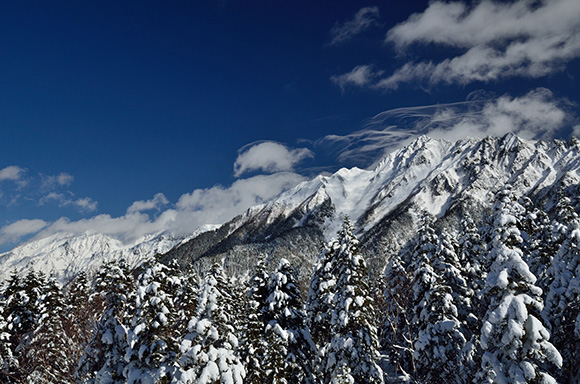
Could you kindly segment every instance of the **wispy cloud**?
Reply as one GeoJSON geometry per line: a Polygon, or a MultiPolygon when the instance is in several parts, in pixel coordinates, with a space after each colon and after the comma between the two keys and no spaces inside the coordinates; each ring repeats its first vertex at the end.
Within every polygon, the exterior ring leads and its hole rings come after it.
{"type": "Polygon", "coordinates": [[[522,0],[511,2],[484,0],[470,5],[460,2],[433,1],[424,12],[412,15],[409,19],[388,31],[386,41],[393,44],[402,57],[411,47],[435,45],[451,48],[449,52],[453,54],[437,63],[426,58],[422,61],[409,61],[387,76],[363,83],[352,81],[338,85],[342,87],[347,85],[393,90],[405,83],[417,83],[429,86],[441,84],[468,84],[474,82],[489,82],[515,77],[537,78],[553,74],[566,68],[566,63],[580,56],[580,3],[576,0],[546,0],[542,1],[522,0]]]}
{"type": "Polygon", "coordinates": [[[305,159],[315,156],[308,148],[301,148],[291,149],[284,145],[276,142],[268,141],[261,142],[250,144],[240,149],[238,156],[234,164],[234,175],[238,177],[247,172],[256,171],[271,173],[275,172],[292,171],[295,165],[305,159]]]}
{"type": "Polygon", "coordinates": [[[76,198],[72,192],[63,193],[51,192],[43,196],[39,201],[39,205],[44,205],[48,204],[52,202],[56,203],[60,207],[72,207],[82,212],[93,212],[97,210],[98,203],[92,199],[88,197],[80,198],[76,198]]]}
{"type": "Polygon", "coordinates": [[[347,41],[359,34],[374,26],[379,25],[379,20],[380,16],[378,7],[374,6],[370,7],[366,7],[362,8],[355,14],[353,18],[345,22],[336,24],[331,31],[331,38],[330,45],[336,45],[347,41]]]}
{"type": "Polygon", "coordinates": [[[97,202],[89,197],[78,198],[69,188],[74,181],[74,177],[68,173],[62,172],[56,175],[48,175],[40,173],[36,174],[32,174],[20,166],[13,165],[0,169],[0,198],[0,205],[11,206],[17,206],[21,204],[28,204],[32,203],[38,206],[43,206],[51,204],[55,204],[59,207],[63,207],[72,208],[82,213],[88,213],[96,211],[97,207],[97,202]]]}
{"type": "Polygon", "coordinates": [[[349,72],[331,77],[331,81],[340,87],[343,92],[347,87],[352,86],[360,87],[373,86],[384,73],[384,71],[379,70],[378,71],[374,65],[358,65],[349,72]]]}
{"type": "Polygon", "coordinates": [[[574,114],[572,103],[565,99],[555,97],[552,92],[544,88],[539,88],[517,97],[506,95],[498,97],[490,97],[484,94],[476,93],[463,102],[404,108],[386,111],[376,115],[365,123],[364,128],[344,136],[330,135],[319,139],[314,145],[336,152],[339,161],[364,166],[369,166],[385,154],[408,143],[419,135],[428,135],[432,137],[453,140],[469,137],[501,136],[511,132],[525,138],[538,139],[548,139],[564,136],[578,126],[578,117],[574,114]]]}
{"type": "Polygon", "coordinates": [[[63,172],[57,175],[40,175],[42,183],[41,188],[45,190],[54,190],[55,188],[68,186],[72,184],[74,180],[73,176],[67,173],[63,172]]]}

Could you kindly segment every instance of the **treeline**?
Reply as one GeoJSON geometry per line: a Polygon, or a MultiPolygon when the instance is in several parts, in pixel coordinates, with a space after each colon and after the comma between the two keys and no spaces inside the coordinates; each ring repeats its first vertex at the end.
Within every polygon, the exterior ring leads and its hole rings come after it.
{"type": "Polygon", "coordinates": [[[307,292],[300,292],[291,263],[283,259],[271,273],[262,259],[248,277],[228,277],[218,263],[201,275],[152,259],[133,272],[122,260],[108,261],[90,279],[84,272],[64,287],[35,270],[21,277],[15,271],[2,287],[0,298],[0,382],[7,383],[332,383],[580,383],[580,221],[570,199],[562,194],[550,215],[534,206],[530,199],[515,197],[509,187],[498,192],[491,216],[479,226],[466,214],[455,229],[440,229],[435,218],[424,212],[420,214],[420,227],[401,251],[389,258],[382,278],[371,280],[351,225],[346,219],[335,240],[323,246],[307,292]]]}

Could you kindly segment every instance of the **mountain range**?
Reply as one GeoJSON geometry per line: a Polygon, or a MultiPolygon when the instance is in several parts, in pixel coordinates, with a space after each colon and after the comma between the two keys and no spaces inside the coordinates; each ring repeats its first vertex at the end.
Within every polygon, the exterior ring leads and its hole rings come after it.
{"type": "Polygon", "coordinates": [[[283,257],[291,261],[302,276],[310,274],[322,243],[332,238],[346,216],[354,223],[363,253],[367,258],[371,272],[380,273],[388,258],[406,245],[416,231],[421,212],[426,211],[438,218],[435,226],[453,228],[464,215],[468,214],[477,222],[484,223],[493,203],[496,192],[510,184],[515,195],[528,197],[549,212],[558,193],[562,191],[569,196],[578,196],[580,176],[580,141],[576,139],[545,141],[523,139],[512,134],[501,137],[467,138],[453,142],[421,136],[406,146],[390,153],[369,169],[343,168],[331,175],[321,175],[300,184],[267,203],[253,207],[219,227],[207,227],[188,236],[177,236],[166,233],[151,234],[129,244],[107,235],[96,233],[69,234],[61,233],[27,243],[0,255],[0,280],[7,277],[12,270],[25,271],[32,268],[54,275],[63,282],[73,277],[80,269],[95,270],[105,259],[125,257],[133,266],[154,255],[202,270],[214,261],[223,259],[227,271],[243,273],[251,268],[260,257],[273,267],[283,257]]]}

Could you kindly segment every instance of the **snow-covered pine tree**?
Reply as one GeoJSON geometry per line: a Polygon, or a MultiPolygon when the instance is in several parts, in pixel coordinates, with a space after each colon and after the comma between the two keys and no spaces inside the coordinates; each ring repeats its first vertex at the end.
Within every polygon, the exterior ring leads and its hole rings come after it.
{"type": "Polygon", "coordinates": [[[176,315],[174,292],[182,291],[183,281],[182,277],[175,265],[171,268],[160,262],[156,257],[144,263],[142,267],[143,271],[138,277],[135,304],[135,315],[132,320],[128,335],[129,344],[125,358],[128,363],[124,373],[128,384],[149,382],[156,383],[162,381],[169,382],[173,376],[179,347],[179,339],[180,335],[176,335],[174,326],[176,315]]]}
{"type": "Polygon", "coordinates": [[[66,309],[66,301],[61,288],[55,278],[52,277],[46,280],[45,286],[41,288],[41,295],[38,301],[39,312],[36,321],[36,326],[31,334],[30,339],[26,347],[26,364],[28,368],[25,383],[32,383],[59,384],[72,382],[74,364],[72,360],[75,356],[70,352],[74,342],[66,335],[64,324],[66,309]]]}
{"type": "Polygon", "coordinates": [[[323,382],[328,383],[356,383],[383,384],[383,371],[377,364],[379,357],[379,345],[375,322],[376,316],[368,280],[368,273],[365,260],[359,251],[359,243],[354,234],[354,229],[346,217],[336,240],[330,244],[329,248],[335,253],[333,267],[334,275],[338,277],[335,288],[335,306],[331,319],[331,329],[332,337],[330,343],[324,347],[325,351],[322,362],[323,382]]]}
{"type": "Polygon", "coordinates": [[[561,245],[565,240],[569,232],[569,224],[579,218],[575,211],[571,200],[561,188],[558,192],[558,199],[554,210],[555,212],[554,219],[552,222],[552,242],[557,246],[561,245]]]}
{"type": "Polygon", "coordinates": [[[42,290],[46,283],[46,277],[42,273],[30,270],[23,280],[15,270],[9,279],[5,292],[6,298],[6,311],[8,326],[11,336],[10,344],[15,362],[13,369],[9,374],[12,380],[17,382],[25,379],[27,375],[32,369],[26,357],[27,347],[33,331],[36,327],[39,313],[39,300],[42,295],[42,290]]]}
{"type": "Polygon", "coordinates": [[[409,311],[410,304],[413,297],[412,288],[412,278],[407,271],[399,254],[391,258],[384,271],[386,287],[384,292],[386,305],[386,311],[384,315],[382,331],[380,338],[382,348],[388,360],[394,367],[395,374],[409,378],[409,372],[415,372],[414,360],[413,337],[411,333],[411,319],[409,311]]]}
{"type": "Polygon", "coordinates": [[[235,320],[239,314],[233,314],[232,289],[222,267],[216,262],[207,272],[201,287],[196,316],[191,319],[188,324],[189,332],[181,343],[181,351],[179,360],[180,370],[179,375],[174,379],[174,383],[185,384],[212,384],[216,383],[241,384],[245,376],[245,369],[238,356],[238,343],[239,335],[237,334],[235,320]]]}
{"type": "Polygon", "coordinates": [[[422,308],[422,302],[427,292],[431,290],[438,277],[433,267],[438,239],[433,227],[434,218],[428,212],[422,212],[420,218],[420,225],[416,236],[413,241],[412,253],[410,251],[410,258],[406,264],[409,265],[409,271],[412,275],[412,299],[410,303],[409,309],[411,320],[411,338],[413,345],[418,336],[419,329],[421,328],[420,315],[422,308]]]}
{"type": "Polygon", "coordinates": [[[527,234],[524,244],[526,246],[522,249],[527,259],[526,261],[531,271],[537,279],[536,285],[546,292],[548,287],[549,278],[547,272],[553,257],[558,250],[559,244],[554,243],[552,224],[546,212],[534,206],[529,197],[521,200],[526,203],[526,215],[523,219],[523,230],[527,234]]]}
{"type": "Polygon", "coordinates": [[[76,375],[78,381],[97,384],[120,384],[126,382],[123,373],[126,363],[124,356],[128,348],[127,333],[134,310],[133,306],[135,290],[135,284],[133,276],[125,260],[106,261],[98,271],[93,284],[93,294],[90,301],[94,303],[103,302],[104,310],[97,322],[91,340],[79,362],[76,375]]]}
{"type": "Polygon", "coordinates": [[[461,325],[458,319],[457,309],[454,303],[450,288],[439,275],[434,275],[431,289],[426,292],[420,304],[421,310],[419,314],[419,327],[418,338],[414,345],[417,372],[416,376],[426,382],[435,384],[458,383],[466,382],[469,377],[463,376],[461,354],[466,343],[466,339],[461,331],[461,325]]]}
{"type": "Polygon", "coordinates": [[[563,374],[569,373],[569,383],[576,383],[580,382],[580,260],[578,260],[578,264],[575,271],[575,276],[571,281],[565,294],[570,303],[566,309],[563,315],[566,321],[566,330],[569,330],[569,335],[574,334],[563,349],[566,349],[565,353],[566,363],[566,370],[563,374]]]}
{"type": "Polygon", "coordinates": [[[483,255],[485,250],[478,229],[469,212],[465,212],[460,224],[461,231],[459,237],[459,259],[462,266],[462,273],[466,279],[468,289],[474,293],[471,304],[472,310],[477,318],[479,314],[483,315],[487,309],[480,311],[478,294],[483,288],[485,284],[486,274],[482,260],[483,255]]]}
{"type": "Polygon", "coordinates": [[[461,305],[463,318],[467,318],[470,311],[467,285],[459,269],[459,259],[457,255],[458,244],[453,241],[447,232],[443,231],[439,239],[434,238],[430,216],[423,216],[423,227],[420,232],[420,240],[417,246],[413,281],[414,301],[414,321],[418,328],[416,340],[414,344],[415,353],[416,377],[431,383],[458,383],[465,379],[460,374],[460,368],[462,364],[461,353],[466,342],[463,332],[464,328],[459,320],[457,302],[461,305]]]}
{"type": "Polygon", "coordinates": [[[580,376],[580,335],[574,333],[580,311],[580,220],[576,215],[572,215],[568,218],[572,221],[564,224],[568,232],[566,238],[552,261],[548,272],[552,280],[546,296],[546,304],[542,313],[543,318],[551,327],[553,343],[561,353],[563,358],[563,366],[558,378],[563,383],[568,382],[573,383],[580,376]]]}
{"type": "Polygon", "coordinates": [[[466,277],[463,272],[464,268],[459,257],[460,248],[458,243],[450,233],[443,229],[440,233],[435,256],[434,266],[435,270],[442,278],[451,290],[451,294],[458,311],[458,318],[463,325],[464,329],[468,318],[472,313],[472,299],[474,295],[474,291],[469,288],[466,277]]]}
{"type": "Polygon", "coordinates": [[[467,284],[467,289],[472,292],[470,303],[470,313],[465,317],[459,317],[463,324],[462,330],[467,342],[462,353],[462,361],[461,372],[464,377],[469,376],[473,377],[481,365],[481,358],[479,338],[481,331],[481,323],[480,319],[485,315],[487,308],[482,308],[481,304],[482,300],[480,295],[485,284],[485,280],[487,275],[482,261],[484,249],[479,232],[469,212],[465,212],[460,224],[461,230],[459,236],[459,257],[462,273],[466,280],[467,284]]]}
{"type": "Polygon", "coordinates": [[[315,383],[315,377],[313,364],[316,348],[305,323],[305,314],[302,310],[301,296],[294,275],[294,271],[287,259],[281,259],[277,268],[271,275],[268,290],[267,304],[264,312],[264,318],[267,323],[266,330],[266,339],[269,345],[264,363],[264,368],[268,374],[265,383],[315,383]]]}
{"type": "MultiPolygon", "coordinates": [[[[182,283],[180,290],[175,293],[175,307],[177,315],[174,322],[174,331],[181,338],[188,333],[187,326],[190,319],[195,315],[199,296],[200,284],[199,278],[193,267],[183,272],[182,283]]],[[[171,268],[178,268],[176,264],[172,265],[170,264],[171,268]]]]}
{"type": "Polygon", "coordinates": [[[11,341],[11,336],[6,314],[6,298],[4,289],[2,289],[0,295],[0,382],[8,382],[10,373],[13,369],[15,362],[12,354],[11,341]]]}
{"type": "Polygon", "coordinates": [[[539,313],[542,309],[541,290],[535,285],[536,279],[525,262],[520,247],[523,240],[518,227],[518,214],[522,210],[509,187],[498,192],[494,208],[493,220],[494,234],[488,256],[492,263],[483,293],[490,297],[490,305],[484,319],[480,338],[481,346],[484,352],[480,371],[478,377],[479,382],[504,384],[511,383],[556,382],[545,367],[550,363],[559,367],[563,363],[559,353],[549,341],[549,333],[540,321],[539,313]]]}
{"type": "Polygon", "coordinates": [[[92,288],[85,271],[80,271],[77,275],[68,285],[66,296],[67,307],[63,321],[66,333],[72,344],[69,349],[70,357],[70,361],[75,363],[71,371],[76,371],[77,365],[80,358],[83,354],[91,339],[95,326],[96,320],[103,308],[99,305],[94,305],[90,300],[90,296],[92,292],[92,288]]]}
{"type": "Polygon", "coordinates": [[[264,260],[259,260],[255,265],[253,274],[248,283],[249,289],[248,289],[245,313],[246,320],[244,330],[240,344],[240,357],[245,366],[246,375],[244,383],[249,384],[262,384],[266,377],[266,372],[263,366],[268,346],[265,337],[265,324],[264,315],[262,311],[265,307],[268,293],[268,285],[269,277],[264,260]]]}
{"type": "Polygon", "coordinates": [[[306,321],[312,338],[318,349],[323,347],[330,342],[332,336],[330,328],[331,318],[334,305],[334,290],[337,280],[334,271],[335,258],[336,254],[335,250],[329,248],[327,244],[324,244],[318,256],[318,262],[312,274],[309,285],[309,290],[305,306],[307,316],[306,321]]]}

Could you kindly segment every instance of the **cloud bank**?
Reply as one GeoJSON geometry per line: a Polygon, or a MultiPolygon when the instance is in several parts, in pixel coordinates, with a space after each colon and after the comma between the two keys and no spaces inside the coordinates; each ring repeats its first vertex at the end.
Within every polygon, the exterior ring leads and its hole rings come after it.
{"type": "Polygon", "coordinates": [[[0,243],[15,242],[27,235],[35,234],[32,240],[40,239],[61,232],[76,234],[87,232],[95,232],[110,235],[124,242],[133,242],[146,235],[166,232],[174,234],[187,235],[192,233],[198,228],[207,224],[222,224],[251,207],[268,201],[290,188],[305,180],[303,176],[288,172],[282,172],[271,175],[260,175],[235,181],[230,187],[215,186],[211,188],[194,190],[181,196],[176,204],[170,204],[162,193],[156,194],[152,199],[134,202],[127,210],[126,214],[118,217],[105,214],[97,215],[93,217],[74,221],[64,217],[52,223],[34,220],[18,222],[0,229],[0,243]],[[150,215],[147,211],[155,210],[156,214],[150,215]]]}
{"type": "Polygon", "coordinates": [[[390,29],[386,35],[386,42],[392,44],[402,57],[414,47],[428,48],[434,46],[449,48],[450,56],[438,62],[430,61],[408,61],[388,76],[370,65],[361,65],[342,75],[334,76],[330,79],[342,88],[347,86],[364,87],[387,90],[396,90],[400,85],[411,82],[431,86],[442,84],[457,84],[464,85],[474,82],[489,82],[515,77],[539,78],[564,70],[567,62],[580,57],[580,3],[576,0],[522,0],[511,2],[485,0],[468,5],[462,2],[433,1],[424,12],[412,15],[408,20],[390,29]]]}
{"type": "Polygon", "coordinates": [[[4,227],[0,229],[0,244],[8,243],[18,241],[23,237],[32,234],[36,233],[46,227],[48,223],[42,220],[38,219],[28,220],[29,219],[24,219],[15,222],[4,227]]]}
{"type": "MultiPolygon", "coordinates": [[[[237,180],[227,187],[218,185],[210,188],[198,189],[182,195],[173,205],[163,193],[157,193],[151,199],[135,201],[127,209],[124,215],[116,217],[106,214],[100,214],[92,217],[74,221],[63,217],[51,223],[39,219],[29,220],[20,220],[0,228],[0,244],[16,244],[27,238],[36,240],[61,232],[76,234],[87,232],[93,232],[106,234],[125,242],[133,242],[146,235],[165,233],[184,235],[191,234],[198,228],[207,224],[222,224],[253,206],[267,202],[306,179],[305,177],[292,171],[296,164],[306,158],[314,155],[306,148],[292,149],[278,143],[264,142],[256,144],[251,144],[241,149],[235,167],[237,176],[250,171],[275,172],[267,175],[257,175],[237,180]]],[[[38,204],[56,204],[60,207],[73,206],[85,213],[94,212],[98,203],[89,198],[75,198],[73,192],[62,192],[51,190],[61,186],[68,186],[74,178],[65,173],[55,176],[43,176],[37,187],[44,192],[38,204]]],[[[0,180],[19,180],[24,170],[17,167],[9,167],[0,171],[0,180]]]]}

